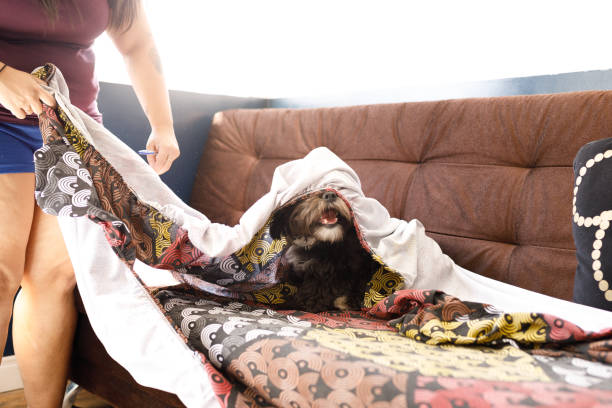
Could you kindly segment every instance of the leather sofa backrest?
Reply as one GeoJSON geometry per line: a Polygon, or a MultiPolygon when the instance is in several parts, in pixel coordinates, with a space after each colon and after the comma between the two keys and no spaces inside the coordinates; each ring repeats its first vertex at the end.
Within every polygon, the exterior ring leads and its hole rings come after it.
{"type": "Polygon", "coordinates": [[[542,293],[571,300],[576,260],[571,228],[573,178],[572,163],[577,150],[587,142],[612,136],[612,92],[592,91],[553,94],[311,109],[266,109],[225,111],[215,115],[197,173],[192,195],[192,205],[216,222],[235,225],[244,211],[268,190],[274,169],[279,164],[302,157],[315,147],[327,146],[359,173],[365,195],[380,201],[394,217],[408,220],[416,218],[423,222],[428,232],[458,264],[477,273],[542,293]]]}

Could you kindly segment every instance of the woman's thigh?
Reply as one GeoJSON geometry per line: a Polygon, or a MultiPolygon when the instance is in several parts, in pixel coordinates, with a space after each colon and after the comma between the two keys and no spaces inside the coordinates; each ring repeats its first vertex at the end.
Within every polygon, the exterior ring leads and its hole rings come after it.
{"type": "Polygon", "coordinates": [[[9,279],[11,286],[18,286],[24,271],[26,248],[29,240],[35,205],[34,194],[35,180],[33,158],[33,153],[42,143],[40,133],[37,126],[11,124],[0,121],[0,274],[0,278],[9,279]]]}
{"type": "Polygon", "coordinates": [[[32,285],[38,288],[63,291],[70,291],[74,288],[75,280],[73,269],[59,225],[57,217],[45,213],[36,205],[26,252],[25,274],[23,284],[32,285]]]}
{"type": "Polygon", "coordinates": [[[1,289],[15,291],[18,287],[24,270],[25,256],[33,215],[34,205],[34,173],[9,173],[0,175],[0,276],[3,285],[10,285],[1,289]]]}
{"type": "Polygon", "coordinates": [[[0,175],[7,179],[15,179],[13,191],[0,192],[0,202],[3,209],[11,204],[14,211],[10,215],[5,212],[0,217],[14,220],[20,224],[13,227],[14,233],[19,235],[19,246],[22,247],[21,254],[25,253],[25,263],[22,256],[22,271],[25,270],[24,285],[35,284],[38,288],[46,285],[73,286],[73,274],[72,269],[56,217],[44,213],[34,202],[34,188],[35,182],[33,157],[34,151],[42,145],[41,135],[37,126],[21,125],[0,122],[0,173],[8,173],[0,175]],[[15,200],[16,195],[19,199],[15,200]]]}

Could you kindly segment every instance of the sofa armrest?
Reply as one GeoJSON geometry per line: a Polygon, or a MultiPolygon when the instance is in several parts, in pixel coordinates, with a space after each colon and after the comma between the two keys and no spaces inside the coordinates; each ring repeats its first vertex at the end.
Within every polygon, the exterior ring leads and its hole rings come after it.
{"type": "Polygon", "coordinates": [[[140,385],[132,377],[128,372],[110,357],[93,331],[77,291],[76,292],[78,319],[74,342],[70,373],[70,379],[89,391],[100,396],[117,407],[122,408],[146,407],[153,408],[184,407],[176,395],[140,385]]]}

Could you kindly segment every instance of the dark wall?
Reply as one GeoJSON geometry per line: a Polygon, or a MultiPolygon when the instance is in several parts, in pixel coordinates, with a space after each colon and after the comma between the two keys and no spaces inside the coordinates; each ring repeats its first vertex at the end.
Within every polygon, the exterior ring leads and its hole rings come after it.
{"type": "MultiPolygon", "coordinates": [[[[176,136],[181,150],[181,155],[174,163],[171,169],[160,178],[184,201],[189,202],[195,173],[214,113],[222,110],[242,108],[259,108],[266,107],[267,101],[261,98],[248,98],[208,95],[178,91],[170,91],[170,96],[176,136]]],[[[150,127],[131,86],[118,84],[102,83],[98,100],[100,110],[103,115],[104,125],[134,150],[144,149],[150,133],[150,127]]]]}

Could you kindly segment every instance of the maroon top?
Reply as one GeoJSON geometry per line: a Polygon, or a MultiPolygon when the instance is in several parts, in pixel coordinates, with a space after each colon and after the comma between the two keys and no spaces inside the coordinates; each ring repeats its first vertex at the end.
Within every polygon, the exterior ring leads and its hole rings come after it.
{"type": "MultiPolygon", "coordinates": [[[[98,109],[96,100],[99,88],[94,72],[95,57],[91,47],[94,41],[106,28],[109,22],[110,12],[107,0],[89,0],[85,2],[58,1],[58,19],[54,22],[49,20],[38,0],[2,0],[0,15],[0,61],[16,69],[28,72],[49,62],[55,64],[61,71],[69,87],[71,103],[101,123],[101,115],[98,109]]],[[[36,115],[29,116],[23,120],[18,119],[0,104],[0,121],[23,124],[38,124],[36,115]]]]}

